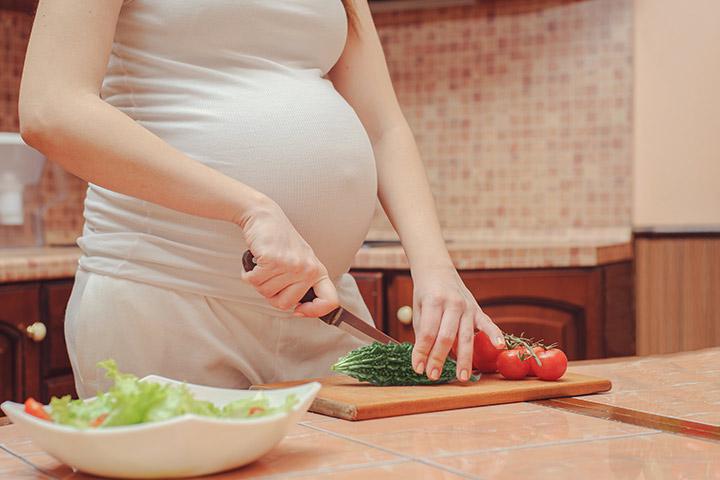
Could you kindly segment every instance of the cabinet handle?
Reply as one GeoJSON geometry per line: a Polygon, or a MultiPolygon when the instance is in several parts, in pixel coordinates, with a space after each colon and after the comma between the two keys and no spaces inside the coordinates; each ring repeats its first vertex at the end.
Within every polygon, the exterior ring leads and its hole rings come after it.
{"type": "Polygon", "coordinates": [[[407,325],[412,325],[413,313],[412,307],[406,305],[399,308],[396,313],[396,316],[400,323],[407,325]]]}
{"type": "Polygon", "coordinates": [[[35,342],[40,342],[44,340],[47,333],[47,329],[44,323],[40,322],[36,322],[26,328],[25,331],[27,337],[31,339],[35,342]]]}

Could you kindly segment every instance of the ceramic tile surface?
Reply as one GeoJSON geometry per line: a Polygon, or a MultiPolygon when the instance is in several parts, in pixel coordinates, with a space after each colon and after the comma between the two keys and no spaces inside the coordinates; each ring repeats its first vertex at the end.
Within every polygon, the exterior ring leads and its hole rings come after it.
{"type": "MultiPolygon", "coordinates": [[[[468,6],[374,15],[399,100],[417,140],[444,228],[497,229],[590,228],[630,226],[632,126],[632,2],[621,0],[495,0],[468,6]]],[[[18,86],[33,17],[21,12],[0,10],[0,130],[18,131],[18,86]]],[[[46,242],[56,244],[72,245],[81,231],[85,183],[72,176],[45,169],[40,188],[43,199],[56,199],[63,190],[65,196],[44,214],[46,242]]],[[[379,210],[369,236],[375,238],[393,231],[379,210]]],[[[593,254],[581,251],[573,261],[582,266],[593,254]]],[[[573,254],[548,252],[544,254],[572,258],[573,254]]]]}
{"type": "Polygon", "coordinates": [[[572,368],[579,373],[601,376],[611,379],[614,387],[611,392],[584,398],[592,401],[710,424],[720,427],[720,354],[720,348],[712,348],[699,351],[660,356],[643,357],[631,360],[622,360],[617,363],[604,363],[593,365],[577,365],[572,368]]]}
{"type": "Polygon", "coordinates": [[[305,476],[291,477],[305,480],[318,479],[323,479],[364,480],[371,479],[375,480],[390,479],[437,480],[458,480],[466,477],[440,468],[414,461],[404,461],[370,466],[362,468],[334,471],[322,473],[320,472],[305,476]]]}
{"type": "MultiPolygon", "coordinates": [[[[402,460],[399,456],[349,440],[329,435],[301,425],[296,425],[285,439],[270,452],[257,461],[249,465],[216,477],[237,479],[287,475],[290,472],[297,474],[329,471],[337,468],[348,469],[362,468],[369,465],[402,460]]],[[[17,430],[14,425],[0,428],[3,433],[3,438],[14,437],[10,444],[1,445],[8,450],[24,458],[40,470],[48,472],[57,477],[66,478],[72,474],[72,470],[40,450],[17,430]]],[[[86,475],[76,478],[94,478],[86,475]]]]}
{"type": "MultiPolygon", "coordinates": [[[[623,236],[609,238],[598,232],[596,240],[584,238],[575,239],[571,238],[554,239],[539,237],[533,240],[513,238],[501,233],[493,240],[487,231],[474,240],[467,234],[447,244],[451,257],[457,269],[532,268],[594,266],[630,259],[633,255],[631,241],[623,236]]],[[[66,278],[74,276],[81,253],[77,247],[46,247],[25,249],[0,249],[0,283],[41,279],[66,278]]],[[[351,268],[382,269],[406,269],[410,266],[401,246],[384,246],[386,247],[361,248],[356,255],[351,268]]]]}
{"type": "Polygon", "coordinates": [[[591,439],[647,433],[649,429],[577,415],[528,403],[520,403],[454,410],[450,411],[354,422],[339,422],[319,424],[317,428],[359,440],[369,444],[414,457],[427,458],[449,454],[469,453],[486,450],[513,448],[557,442],[584,441],[591,439]]]}
{"type": "MultiPolygon", "coordinates": [[[[470,231],[446,233],[446,244],[455,267],[459,269],[543,268],[548,267],[574,267],[595,266],[632,259],[633,252],[629,229],[596,229],[583,232],[566,231],[550,236],[542,232],[484,231],[470,231]]],[[[409,263],[402,246],[385,246],[359,249],[352,266],[356,268],[382,268],[405,269],[409,268],[409,263]]]]}
{"type": "Polygon", "coordinates": [[[0,283],[5,282],[23,281],[41,279],[66,278],[73,277],[77,268],[77,263],[80,256],[80,249],[71,247],[19,249],[0,249],[0,283]]]}
{"type": "MultiPolygon", "coordinates": [[[[499,0],[476,2],[472,6],[377,14],[375,18],[399,101],[415,135],[438,206],[443,227],[491,228],[596,227],[630,225],[632,142],[633,2],[622,0],[499,0]]],[[[382,214],[378,213],[374,227],[378,232],[391,229],[382,214]]]]}
{"type": "MultiPolygon", "coordinates": [[[[720,443],[547,408],[533,403],[518,403],[355,422],[350,422],[308,413],[277,447],[258,461],[243,468],[206,478],[230,480],[248,478],[358,478],[407,478],[430,479],[479,478],[541,478],[574,479],[581,471],[583,478],[644,479],[720,479],[720,443]]],[[[602,402],[615,395],[617,404],[622,404],[624,394],[639,398],[658,396],[655,387],[665,392],[689,390],[673,398],[673,408],[682,408],[687,415],[707,415],[720,413],[720,404],[715,404],[715,392],[704,397],[701,386],[711,387],[718,371],[706,366],[718,363],[719,348],[707,350],[639,359],[576,363],[572,368],[586,373],[609,377],[614,380],[614,390],[608,395],[583,396],[585,400],[602,402]]],[[[12,425],[0,428],[0,472],[10,471],[14,478],[94,478],[74,472],[42,452],[12,425]]],[[[665,403],[655,402],[645,406],[650,412],[662,414],[665,403]]]]}
{"type": "Polygon", "coordinates": [[[630,437],[609,439],[583,443],[549,445],[532,448],[522,448],[433,459],[441,464],[484,479],[533,478],[573,479],[577,478],[631,480],[700,479],[711,480],[720,479],[720,443],[705,441],[668,434],[650,434],[630,437]]]}
{"type": "Polygon", "coordinates": [[[0,478],[9,479],[38,478],[49,478],[39,474],[39,473],[20,459],[1,448],[0,449],[0,478]]]}

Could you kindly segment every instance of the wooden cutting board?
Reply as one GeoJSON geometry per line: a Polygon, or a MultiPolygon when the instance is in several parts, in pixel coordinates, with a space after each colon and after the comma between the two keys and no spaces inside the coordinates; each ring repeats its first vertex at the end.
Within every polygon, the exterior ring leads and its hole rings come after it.
{"type": "Polygon", "coordinates": [[[313,381],[319,381],[323,386],[310,408],[312,412],[349,420],[360,420],[506,403],[561,397],[582,395],[610,390],[611,382],[605,379],[567,372],[562,379],[555,381],[543,381],[531,378],[517,381],[505,380],[497,374],[489,375],[485,374],[478,382],[463,384],[458,383],[438,385],[402,387],[380,387],[358,382],[352,378],[341,375],[330,377],[272,384],[256,385],[250,388],[257,389],[269,389],[284,388],[313,381]]]}

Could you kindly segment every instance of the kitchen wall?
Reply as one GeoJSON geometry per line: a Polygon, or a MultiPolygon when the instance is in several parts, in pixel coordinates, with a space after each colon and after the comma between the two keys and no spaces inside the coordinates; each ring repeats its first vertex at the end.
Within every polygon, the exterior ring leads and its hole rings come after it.
{"type": "MultiPolygon", "coordinates": [[[[376,19],[397,93],[425,160],[443,225],[447,229],[533,229],[630,226],[631,211],[632,95],[632,3],[625,0],[537,1],[512,0],[508,1],[483,1],[474,6],[377,15],[376,19]]],[[[379,215],[374,226],[381,230],[387,225],[379,215]]]]}
{"type": "Polygon", "coordinates": [[[635,244],[637,305],[637,354],[665,353],[720,345],[720,193],[720,3],[715,0],[695,0],[688,2],[673,0],[635,0],[635,132],[634,225],[641,233],[635,244]]]}
{"type": "MultiPolygon", "coordinates": [[[[398,96],[417,139],[435,196],[441,221],[447,233],[459,229],[516,230],[530,237],[536,230],[617,227],[629,228],[631,220],[632,146],[632,2],[621,0],[485,0],[474,6],[376,14],[376,20],[398,96]]],[[[0,10],[0,130],[16,130],[17,85],[31,21],[25,14],[0,10]]],[[[69,199],[47,213],[48,241],[72,244],[80,229],[84,184],[71,178],[69,199]]],[[[383,237],[392,231],[382,212],[377,213],[370,236],[383,237]]],[[[42,190],[52,192],[57,183],[46,174],[42,190]]]]}
{"type": "MultiPolygon", "coordinates": [[[[44,204],[53,203],[44,214],[45,239],[47,243],[58,244],[73,244],[82,228],[82,206],[86,184],[77,178],[58,169],[45,167],[38,191],[44,204]]],[[[17,112],[18,92],[23,61],[32,23],[31,15],[15,11],[0,10],[0,131],[19,131],[17,112]]],[[[24,235],[30,242],[33,234],[27,227],[21,230],[8,227],[0,229],[0,243],[8,235],[24,235]]],[[[26,204],[32,203],[36,192],[27,191],[26,196],[26,204]]],[[[12,243],[17,245],[18,239],[14,238],[12,243]]]]}
{"type": "Polygon", "coordinates": [[[659,227],[681,229],[711,227],[720,228],[720,94],[720,3],[716,0],[695,0],[688,2],[673,0],[636,0],[635,124],[636,128],[635,154],[634,225],[644,228],[659,227]]]}

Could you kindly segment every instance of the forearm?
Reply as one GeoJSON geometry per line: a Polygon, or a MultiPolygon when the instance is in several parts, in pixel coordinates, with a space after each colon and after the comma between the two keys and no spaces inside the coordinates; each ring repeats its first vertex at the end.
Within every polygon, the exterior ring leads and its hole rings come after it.
{"type": "Polygon", "coordinates": [[[118,110],[92,94],[80,94],[65,99],[24,101],[21,97],[21,129],[24,139],[31,145],[75,175],[99,186],[186,213],[215,219],[242,223],[247,212],[255,205],[266,200],[262,194],[244,184],[200,163],[177,150],[118,110]]]}
{"type": "Polygon", "coordinates": [[[384,133],[374,144],[378,176],[378,193],[380,201],[394,227],[398,233],[413,270],[451,267],[452,263],[445,244],[428,180],[412,133],[406,123],[402,122],[400,125],[384,133]]]}

